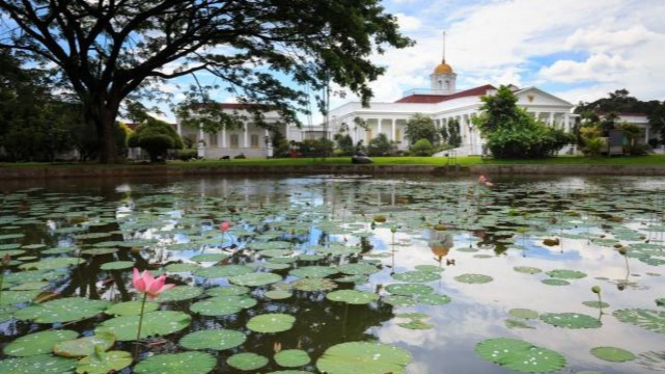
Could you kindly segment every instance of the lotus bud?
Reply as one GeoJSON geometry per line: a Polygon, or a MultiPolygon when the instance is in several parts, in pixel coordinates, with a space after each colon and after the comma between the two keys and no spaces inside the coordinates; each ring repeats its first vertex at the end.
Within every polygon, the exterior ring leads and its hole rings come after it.
{"type": "Polygon", "coordinates": [[[593,286],[591,289],[593,293],[598,294],[602,293],[601,292],[601,288],[598,286],[593,286]]]}
{"type": "Polygon", "coordinates": [[[281,352],[282,348],[282,347],[281,343],[277,342],[275,342],[273,348],[275,353],[277,353],[281,352]]]}
{"type": "Polygon", "coordinates": [[[391,233],[394,233],[392,234],[396,233],[397,229],[397,228],[396,226],[392,226],[390,229],[391,233]]]}
{"type": "Polygon", "coordinates": [[[627,248],[623,247],[622,247],[618,249],[618,251],[621,255],[625,256],[627,253],[627,248]]]}

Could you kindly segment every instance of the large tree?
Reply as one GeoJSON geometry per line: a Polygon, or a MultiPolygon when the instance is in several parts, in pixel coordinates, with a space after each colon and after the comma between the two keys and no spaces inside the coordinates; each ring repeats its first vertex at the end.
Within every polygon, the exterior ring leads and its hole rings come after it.
{"type": "MultiPolygon", "coordinates": [[[[395,17],[385,13],[378,0],[334,0],[322,1],[300,0],[97,0],[0,0],[0,15],[5,18],[0,29],[0,47],[20,51],[29,57],[50,63],[64,75],[84,106],[86,119],[103,141],[101,162],[116,162],[116,145],[113,139],[113,128],[122,103],[168,79],[204,72],[215,74],[226,88],[242,97],[244,101],[262,104],[254,106],[256,120],[260,120],[262,109],[277,110],[285,120],[295,122],[298,108],[306,108],[307,98],[303,91],[321,91],[332,82],[349,88],[367,102],[372,95],[368,84],[384,71],[369,60],[372,53],[390,46],[403,48],[412,42],[399,34],[395,17]]],[[[191,89],[206,100],[205,91],[216,87],[199,84],[191,89]]],[[[229,117],[221,116],[220,121],[234,123],[229,117]]]]}

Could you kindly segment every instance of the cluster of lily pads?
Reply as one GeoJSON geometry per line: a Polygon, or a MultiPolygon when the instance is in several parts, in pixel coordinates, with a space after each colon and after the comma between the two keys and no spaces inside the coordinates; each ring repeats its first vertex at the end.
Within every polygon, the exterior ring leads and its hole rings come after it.
{"type": "MultiPolygon", "coordinates": [[[[564,252],[563,240],[583,240],[615,255],[619,250],[626,260],[627,278],[615,280],[597,276],[596,280],[631,288],[629,260],[653,268],[653,276],[665,262],[663,205],[640,190],[620,191],[622,200],[582,189],[542,192],[496,185],[492,189],[461,181],[444,185],[413,182],[399,183],[396,205],[385,205],[369,198],[371,190],[388,192],[397,187],[369,182],[353,185],[354,196],[321,204],[303,194],[268,202],[247,200],[240,192],[202,197],[172,189],[156,190],[150,185],[134,188],[135,195],[110,198],[27,190],[4,194],[0,208],[0,256],[9,256],[0,285],[0,327],[4,335],[0,373],[106,373],[131,367],[134,373],[208,373],[214,370],[256,371],[287,374],[304,373],[404,373],[413,356],[403,347],[380,343],[367,331],[390,319],[408,334],[436,328],[430,317],[443,313],[454,298],[440,288],[441,281],[479,287],[499,280],[473,270],[446,278],[446,256],[451,250],[479,261],[515,253],[526,256],[537,247],[564,252]],[[176,286],[143,305],[130,284],[132,267],[166,275],[176,286]],[[395,253],[419,249],[416,240],[435,255],[434,263],[420,263],[410,270],[395,262],[395,253]],[[138,340],[137,334],[141,313],[145,314],[138,340]],[[220,231],[220,222],[231,222],[220,231]],[[140,355],[131,354],[138,344],[140,355]]],[[[656,308],[616,309],[603,316],[610,304],[593,300],[583,305],[600,310],[600,317],[579,313],[542,313],[525,308],[509,310],[506,335],[544,325],[563,329],[602,328],[602,318],[612,318],[665,336],[665,301],[658,299],[656,308]]],[[[479,358],[518,372],[544,373],[562,370],[568,363],[562,354],[511,336],[486,338],[475,345],[479,358]]],[[[621,347],[598,346],[588,356],[615,363],[634,361],[651,371],[665,368],[665,353],[657,351],[635,354],[621,347]]],[[[589,276],[580,270],[559,268],[544,269],[522,265],[512,268],[549,286],[566,286],[589,276]]],[[[332,187],[313,184],[311,190],[332,187]]]]}

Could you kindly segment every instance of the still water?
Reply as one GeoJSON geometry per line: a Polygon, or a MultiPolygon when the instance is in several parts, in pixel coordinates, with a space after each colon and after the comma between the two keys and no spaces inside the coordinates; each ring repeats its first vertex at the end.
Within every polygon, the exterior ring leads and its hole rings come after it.
{"type": "MultiPolygon", "coordinates": [[[[142,340],[140,358],[186,351],[179,340],[195,331],[224,329],[242,332],[246,340],[231,348],[203,350],[216,358],[215,373],[240,372],[225,362],[236,353],[251,352],[266,357],[269,363],[251,372],[263,373],[284,370],[273,358],[277,350],[304,350],[312,362],[289,369],[317,373],[317,361],[328,348],[344,342],[379,342],[406,350],[413,356],[405,371],[409,373],[506,373],[514,371],[482,359],[475,351],[478,344],[488,339],[513,338],[557,352],[566,359],[565,366],[552,372],[648,373],[665,370],[665,309],[656,302],[665,296],[665,178],[585,178],[581,177],[496,179],[491,186],[477,183],[477,179],[448,179],[423,177],[385,178],[322,176],[318,177],[77,180],[46,181],[38,189],[35,182],[3,182],[0,186],[0,256],[10,253],[12,262],[6,271],[0,305],[0,348],[6,349],[1,361],[13,360],[6,347],[18,338],[40,331],[66,329],[87,336],[118,327],[104,325],[115,316],[101,311],[70,322],[42,322],[22,310],[34,301],[78,297],[111,302],[107,306],[140,298],[132,289],[131,266],[168,275],[168,282],[183,286],[192,295],[156,302],[154,308],[190,316],[174,333],[142,340]],[[270,312],[296,317],[288,330],[269,334],[248,328],[250,319],[270,312]],[[617,347],[636,356],[628,362],[608,362],[590,353],[595,347],[617,347]],[[200,304],[217,295],[215,289],[241,290],[237,285],[248,286],[225,306],[200,304]],[[325,298],[332,292],[352,289],[365,291],[366,302],[353,303],[325,298]],[[581,326],[551,323],[561,313],[573,313],[592,323],[581,326]],[[392,284],[419,284],[421,293],[395,291],[392,284]],[[271,278],[232,278],[254,272],[277,274],[271,278]],[[593,286],[600,286],[604,309],[598,309],[593,286]],[[402,316],[411,311],[427,315],[411,320],[402,316]],[[631,319],[639,308],[649,316],[631,319]],[[103,265],[121,261],[118,271],[103,265]],[[228,231],[219,230],[224,220],[232,225],[228,231]]],[[[133,352],[134,340],[117,341],[111,350],[133,352]]],[[[122,372],[133,372],[133,364],[122,372]]]]}

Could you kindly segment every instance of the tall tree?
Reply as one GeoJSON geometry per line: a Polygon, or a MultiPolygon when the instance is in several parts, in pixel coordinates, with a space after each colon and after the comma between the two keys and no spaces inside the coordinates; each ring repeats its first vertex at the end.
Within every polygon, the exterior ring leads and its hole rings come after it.
{"type": "MultiPolygon", "coordinates": [[[[286,121],[297,122],[297,108],[306,108],[307,97],[299,86],[321,91],[332,81],[355,92],[367,103],[372,93],[367,83],[377,78],[384,71],[368,59],[374,51],[382,52],[388,46],[403,48],[412,42],[398,33],[396,18],[384,12],[379,0],[336,0],[322,1],[300,0],[112,0],[104,1],[74,0],[0,0],[0,14],[6,19],[0,27],[0,47],[20,51],[29,57],[49,62],[62,72],[84,106],[85,117],[90,126],[96,126],[98,136],[102,139],[101,162],[115,162],[117,152],[112,133],[121,104],[169,79],[202,72],[212,73],[246,101],[263,104],[253,106],[255,118],[259,123],[266,108],[278,111],[286,121]],[[284,75],[294,79],[296,86],[283,82],[284,75]]],[[[205,91],[216,87],[198,85],[192,88],[204,101],[208,100],[205,91]]],[[[221,116],[222,121],[231,121],[227,116],[221,116]]]]}
{"type": "Polygon", "coordinates": [[[427,139],[432,145],[438,142],[440,135],[439,131],[438,131],[432,118],[428,116],[417,113],[409,119],[406,124],[405,136],[411,144],[415,144],[419,139],[427,139]]]}

